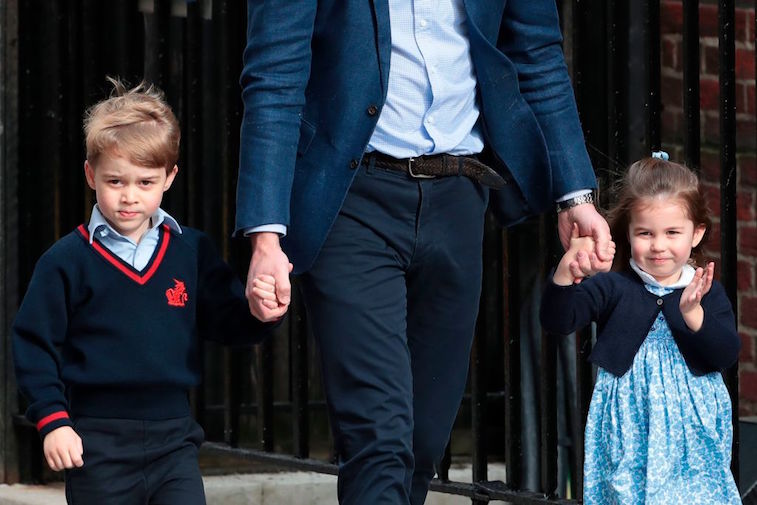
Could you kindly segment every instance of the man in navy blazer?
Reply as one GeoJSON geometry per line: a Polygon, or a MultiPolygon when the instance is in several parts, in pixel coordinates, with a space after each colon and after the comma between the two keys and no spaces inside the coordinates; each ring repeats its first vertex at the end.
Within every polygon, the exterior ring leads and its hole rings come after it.
{"type": "Polygon", "coordinates": [[[597,261],[607,260],[609,228],[590,200],[596,181],[585,147],[563,55],[555,1],[543,0],[248,0],[248,34],[241,80],[244,104],[235,234],[249,236],[253,247],[246,291],[252,313],[265,322],[284,315],[290,302],[289,271],[299,274],[310,321],[321,352],[321,367],[340,466],[338,488],[340,504],[422,504],[445,447],[466,382],[469,353],[478,307],[482,267],[481,254],[484,214],[490,199],[495,213],[505,226],[558,206],[559,233],[565,245],[574,223],[597,240],[597,261]],[[494,184],[487,165],[502,176],[494,184]],[[491,193],[486,185],[505,186],[491,193]]]}

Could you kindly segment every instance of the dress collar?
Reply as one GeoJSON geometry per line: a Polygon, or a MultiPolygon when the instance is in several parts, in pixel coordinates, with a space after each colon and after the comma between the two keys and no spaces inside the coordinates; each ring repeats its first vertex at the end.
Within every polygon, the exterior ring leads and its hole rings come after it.
{"type": "Polygon", "coordinates": [[[630,266],[642,280],[645,284],[668,289],[673,289],[684,288],[689,284],[690,284],[695,274],[695,270],[691,265],[687,264],[683,266],[680,277],[676,282],[671,285],[664,286],[657,281],[653,276],[643,271],[633,259],[630,259],[630,266]]]}

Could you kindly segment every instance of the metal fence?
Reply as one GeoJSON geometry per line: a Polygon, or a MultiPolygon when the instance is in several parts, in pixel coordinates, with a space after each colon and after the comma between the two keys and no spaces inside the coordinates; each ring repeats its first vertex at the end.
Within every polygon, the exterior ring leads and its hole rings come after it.
{"type": "MultiPolygon", "coordinates": [[[[241,106],[238,82],[245,34],[245,3],[240,1],[99,0],[4,0],[4,108],[2,206],[3,321],[5,330],[1,357],[6,386],[1,395],[2,477],[7,482],[42,479],[42,461],[32,456],[37,435],[22,422],[12,380],[7,330],[38,256],[57,239],[85,220],[94,201],[81,175],[84,155],[81,121],[84,108],[107,95],[106,75],[119,75],[134,84],[143,78],[162,87],[181,122],[183,135],[179,174],[163,205],[183,223],[203,229],[215,239],[225,257],[244,275],[250,251],[244,242],[231,242],[241,106]]],[[[592,389],[592,370],[585,360],[592,346],[590,331],[582,331],[572,340],[542,339],[532,312],[547,266],[554,263],[557,252],[554,217],[542,217],[507,231],[486,223],[484,293],[472,356],[469,382],[443,466],[431,489],[470,497],[475,504],[501,499],[513,503],[568,503],[582,496],[583,430],[592,389]],[[447,480],[451,463],[471,463],[473,485],[447,480]],[[506,464],[506,482],[489,481],[488,465],[496,460],[506,464]]],[[[295,297],[292,314],[275,338],[252,350],[231,352],[207,343],[205,384],[193,393],[193,407],[207,434],[206,451],[280,466],[336,474],[314,348],[300,300],[295,297]]],[[[627,0],[589,1],[559,1],[566,51],[589,148],[602,187],[607,188],[630,161],[661,147],[659,1],[631,2],[627,0]]],[[[720,1],[721,205],[721,278],[736,308],[736,191],[733,2],[720,1]]],[[[684,56],[685,162],[699,168],[699,92],[698,1],[684,1],[684,56]]],[[[726,374],[734,405],[734,419],[738,419],[737,369],[726,374]]],[[[738,455],[738,430],[733,452],[738,455]]]]}

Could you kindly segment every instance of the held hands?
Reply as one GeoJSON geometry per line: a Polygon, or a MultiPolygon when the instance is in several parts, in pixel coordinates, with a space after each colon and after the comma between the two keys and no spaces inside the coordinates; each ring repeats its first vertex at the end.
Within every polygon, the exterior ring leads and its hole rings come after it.
{"type": "Polygon", "coordinates": [[[278,320],[287,312],[291,299],[291,285],[289,279],[289,275],[293,267],[280,247],[277,233],[262,232],[253,234],[251,238],[253,251],[247,278],[245,294],[247,298],[251,314],[261,321],[266,322],[278,320]]]}
{"type": "Polygon", "coordinates": [[[588,258],[591,266],[589,270],[581,268],[584,273],[583,278],[591,272],[605,272],[610,270],[615,251],[615,247],[612,241],[609,227],[605,219],[600,215],[592,204],[588,203],[575,206],[558,214],[558,232],[563,248],[567,251],[571,245],[571,241],[575,226],[578,226],[578,237],[591,237],[594,242],[594,255],[588,258]]]}
{"type": "Polygon", "coordinates": [[[703,296],[708,293],[712,285],[714,273],[714,262],[709,262],[705,268],[697,268],[693,279],[686,287],[682,293],[680,301],[680,309],[685,322],[689,329],[695,332],[701,328],[704,318],[704,312],[700,303],[703,296]]]}
{"type": "Polygon", "coordinates": [[[575,283],[579,283],[585,278],[596,273],[608,271],[611,266],[615,251],[615,243],[609,240],[606,251],[610,258],[606,260],[602,260],[597,257],[595,240],[590,236],[579,236],[578,224],[574,223],[572,229],[569,245],[554,274],[553,281],[558,285],[567,286],[575,283]]]}
{"type": "Polygon", "coordinates": [[[43,443],[43,452],[48,464],[53,471],[59,471],[66,469],[83,466],[84,462],[82,458],[83,454],[83,448],[82,441],[78,434],[69,426],[62,426],[52,431],[45,436],[43,443]]]}

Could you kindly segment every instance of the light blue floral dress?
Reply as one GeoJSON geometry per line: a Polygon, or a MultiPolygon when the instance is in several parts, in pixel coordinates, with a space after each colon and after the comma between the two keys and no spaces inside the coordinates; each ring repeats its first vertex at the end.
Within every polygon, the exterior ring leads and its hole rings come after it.
{"type": "MultiPolygon", "coordinates": [[[[730,469],[732,436],[731,400],[719,372],[697,377],[690,372],[674,340],[664,316],[660,313],[636,355],[631,368],[621,378],[599,368],[589,411],[585,435],[584,504],[634,504],[685,505],[742,504],[730,469]]],[[[648,290],[658,295],[668,294],[673,288],[651,285],[643,274],[648,290]]],[[[693,272],[685,272],[689,280],[693,272]]]]}

